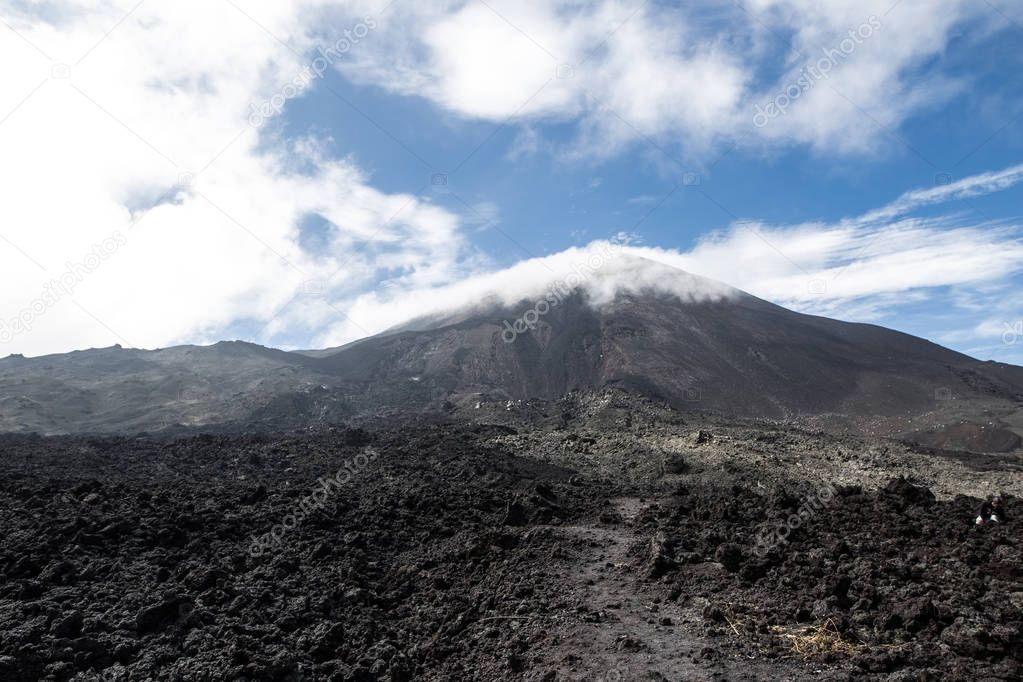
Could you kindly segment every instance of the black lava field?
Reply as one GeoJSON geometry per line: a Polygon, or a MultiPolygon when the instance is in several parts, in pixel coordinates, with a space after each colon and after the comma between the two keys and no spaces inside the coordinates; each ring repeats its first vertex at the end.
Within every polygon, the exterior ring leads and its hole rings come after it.
{"type": "Polygon", "coordinates": [[[176,438],[0,437],[4,468],[0,483],[0,679],[7,680],[686,680],[1018,680],[1023,678],[1023,578],[1020,523],[1011,515],[1006,523],[978,528],[971,525],[976,498],[937,500],[930,490],[897,477],[876,491],[838,485],[779,541],[777,531],[816,491],[778,471],[761,486],[748,485],[749,476],[700,477],[679,466],[649,484],[540,460],[506,445],[508,426],[423,424],[331,429],[288,435],[200,435],[176,438]]]}

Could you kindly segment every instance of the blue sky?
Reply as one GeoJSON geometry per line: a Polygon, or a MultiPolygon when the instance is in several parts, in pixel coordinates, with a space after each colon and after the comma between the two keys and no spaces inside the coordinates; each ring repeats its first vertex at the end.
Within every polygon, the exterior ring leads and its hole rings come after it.
{"type": "Polygon", "coordinates": [[[895,327],[986,359],[1023,363],[1023,172],[1022,12],[1012,2],[755,0],[674,4],[623,0],[526,2],[311,2],[184,3],[174,11],[132,3],[54,2],[43,11],[19,2],[2,11],[4,63],[18,63],[0,103],[0,143],[24,162],[2,179],[16,198],[3,221],[0,352],[44,353],[117,343],[147,347],[239,337],[285,348],[335,345],[385,328],[430,306],[467,304],[521,261],[564,262],[566,250],[617,236],[641,254],[721,280],[797,310],[895,327]],[[95,245],[120,229],[126,244],[73,272],[95,245]],[[43,294],[72,268],[73,286],[43,294]]]}

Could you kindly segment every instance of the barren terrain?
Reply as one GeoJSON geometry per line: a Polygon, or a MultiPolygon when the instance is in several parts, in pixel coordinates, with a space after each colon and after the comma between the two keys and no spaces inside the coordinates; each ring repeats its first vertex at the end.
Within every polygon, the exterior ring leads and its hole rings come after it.
{"type": "Polygon", "coordinates": [[[766,422],[731,422],[680,416],[668,407],[613,391],[575,396],[551,403],[483,404],[442,423],[377,423],[276,435],[196,435],[177,439],[4,436],[1,442],[0,517],[6,538],[0,556],[0,678],[14,680],[271,680],[493,680],[1019,679],[1023,657],[1023,574],[1020,525],[1012,513],[1021,495],[1018,458],[919,452],[901,443],[811,433],[766,422]],[[979,529],[971,525],[978,495],[997,488],[1009,493],[1009,522],[979,529]],[[307,500],[327,476],[338,480],[312,509],[307,500]],[[803,508],[809,510],[781,542],[776,531],[803,508]],[[826,488],[826,502],[810,504],[826,488]]]}

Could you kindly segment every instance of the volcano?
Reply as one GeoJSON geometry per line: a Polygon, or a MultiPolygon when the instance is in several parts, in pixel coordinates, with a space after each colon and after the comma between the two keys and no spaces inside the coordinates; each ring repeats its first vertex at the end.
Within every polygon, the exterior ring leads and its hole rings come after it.
{"type": "Polygon", "coordinates": [[[1008,425],[1017,423],[1023,403],[1023,368],[975,359],[914,336],[875,325],[852,323],[798,313],[736,290],[637,258],[633,264],[666,279],[683,278],[676,286],[604,293],[600,300],[581,288],[549,305],[537,305],[550,297],[420,319],[394,331],[319,354],[323,371],[358,381],[369,395],[383,403],[419,400],[476,394],[496,400],[555,399],[570,391],[616,387],[661,399],[682,410],[797,421],[891,434],[912,432],[935,446],[969,441],[967,424],[976,422],[1003,439],[997,449],[1015,449],[1020,439],[1008,425]]]}
{"type": "Polygon", "coordinates": [[[261,421],[301,424],[394,410],[404,413],[469,408],[486,401],[555,400],[569,392],[618,388],[663,401],[680,410],[776,420],[824,428],[906,437],[934,447],[1005,451],[1019,449],[1023,422],[1023,367],[978,360],[917,337],[880,327],[797,313],[722,284],[632,256],[622,256],[612,276],[571,286],[562,281],[534,283],[533,295],[513,303],[483,296],[478,304],[437,313],[335,349],[289,353],[239,342],[151,351],[114,348],[29,359],[14,356],[0,361],[0,425],[4,430],[54,433],[139,430],[261,421]]]}

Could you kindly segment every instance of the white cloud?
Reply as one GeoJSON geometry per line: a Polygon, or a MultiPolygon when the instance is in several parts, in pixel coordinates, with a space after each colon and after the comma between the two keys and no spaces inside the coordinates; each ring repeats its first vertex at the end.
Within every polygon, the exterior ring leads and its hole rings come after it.
{"type": "Polygon", "coordinates": [[[778,80],[750,94],[755,105],[765,106],[783,96],[791,86],[793,98],[785,114],[773,118],[757,132],[768,140],[802,143],[822,151],[861,152],[877,149],[915,111],[943,102],[963,87],[962,82],[923,66],[926,60],[942,53],[952,36],[952,28],[993,10],[967,0],[936,0],[932,2],[895,2],[891,0],[835,0],[824,4],[810,0],[745,0],[754,30],[765,43],[792,34],[785,45],[790,52],[778,80]]]}
{"type": "MultiPolygon", "coordinates": [[[[381,19],[378,40],[338,68],[350,79],[406,95],[421,96],[464,118],[527,123],[548,120],[577,121],[580,133],[571,154],[609,156],[644,137],[682,144],[687,154],[699,156],[722,139],[748,145],[803,144],[823,152],[861,153],[877,149],[907,118],[960,92],[968,83],[941,72],[928,62],[943,52],[957,30],[969,25],[982,35],[1008,23],[993,4],[968,0],[903,1],[883,0],[746,0],[732,4],[696,1],[681,8],[636,0],[600,0],[583,4],[574,0],[490,0],[483,2],[448,2],[391,8],[381,19]],[[756,111],[792,87],[801,89],[784,114],[754,125],[756,111]],[[805,76],[827,54],[834,55],[823,77],[805,76]]],[[[517,143],[515,154],[540,147],[535,129],[517,143]]]]}
{"type": "Polygon", "coordinates": [[[22,316],[31,323],[31,332],[17,333],[0,350],[35,354],[115,343],[152,347],[210,335],[245,320],[265,321],[297,295],[289,310],[310,324],[339,314],[320,298],[299,295],[310,288],[342,293],[374,282],[380,268],[403,273],[409,285],[425,286],[452,278],[463,246],[458,217],[419,197],[380,193],[352,162],[326,157],[315,140],[275,141],[271,127],[262,134],[247,123],[252,105],[269,98],[305,71],[321,10],[321,2],[112,2],[67,0],[40,6],[17,3],[0,9],[0,61],[6,65],[0,97],[0,143],[9,162],[0,165],[4,201],[0,203],[0,321],[22,316]],[[90,253],[93,244],[120,231],[125,245],[75,281],[74,296],[45,297],[44,285],[90,253]],[[311,254],[300,247],[300,224],[312,214],[332,223],[328,249],[311,254]]]}
{"type": "Polygon", "coordinates": [[[909,191],[887,206],[869,213],[861,219],[861,223],[895,217],[924,206],[981,196],[1006,189],[1019,183],[1023,178],[1023,163],[1002,170],[983,173],[954,181],[951,177],[938,175],[939,184],[932,188],[909,191]]]}
{"type": "MultiPolygon", "coordinates": [[[[724,283],[695,276],[672,267],[660,267],[638,257],[650,252],[621,243],[597,240],[584,247],[573,247],[553,255],[525,260],[503,270],[484,272],[442,286],[427,288],[397,288],[391,291],[377,291],[357,297],[350,304],[353,318],[366,321],[381,330],[415,319],[438,315],[467,315],[494,305],[510,306],[528,300],[539,300],[553,290],[580,287],[593,305],[602,305],[614,299],[616,294],[649,291],[672,294],[688,301],[718,300],[736,295],[737,291],[724,283]]],[[[317,340],[317,346],[338,345],[361,336],[349,321],[340,321],[326,330],[317,340]]]]}
{"type": "Polygon", "coordinates": [[[953,219],[911,219],[857,229],[840,226],[815,226],[755,228],[739,224],[723,237],[702,242],[691,252],[677,257],[677,266],[702,274],[727,277],[729,282],[754,294],[792,308],[820,314],[839,314],[855,305],[862,311],[856,316],[863,318],[866,304],[876,311],[889,309],[899,298],[879,299],[883,296],[908,296],[929,289],[997,281],[1022,270],[1023,249],[1019,229],[980,224],[958,227],[953,219]]]}
{"type": "MultiPolygon", "coordinates": [[[[733,120],[746,77],[737,54],[715,40],[702,39],[699,28],[680,12],[653,8],[652,3],[605,0],[593,3],[492,0],[485,3],[448,3],[400,9],[381,18],[380,39],[339,69],[354,81],[377,85],[401,94],[422,96],[466,118],[520,121],[581,118],[589,134],[600,140],[586,152],[610,155],[636,136],[639,129],[645,134],[674,133],[699,144],[723,122],[733,120]]],[[[538,145],[528,137],[517,146],[518,152],[538,145]]]]}

